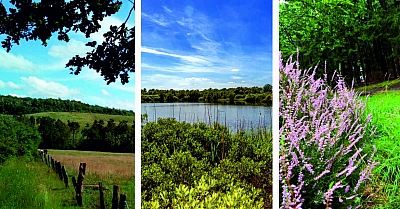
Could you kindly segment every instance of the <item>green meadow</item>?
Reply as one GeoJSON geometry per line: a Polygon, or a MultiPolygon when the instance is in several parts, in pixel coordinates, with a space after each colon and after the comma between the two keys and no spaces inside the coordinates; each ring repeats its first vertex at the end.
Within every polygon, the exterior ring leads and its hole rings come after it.
{"type": "Polygon", "coordinates": [[[373,123],[377,130],[376,131],[378,137],[374,137],[372,140],[374,144],[377,148],[377,152],[375,156],[375,160],[380,162],[374,170],[374,176],[370,187],[370,191],[365,191],[371,198],[370,204],[375,208],[400,208],[400,184],[400,119],[400,91],[396,91],[382,91],[369,97],[365,97],[363,98],[366,103],[366,108],[367,112],[372,114],[373,118],[373,123]]]}

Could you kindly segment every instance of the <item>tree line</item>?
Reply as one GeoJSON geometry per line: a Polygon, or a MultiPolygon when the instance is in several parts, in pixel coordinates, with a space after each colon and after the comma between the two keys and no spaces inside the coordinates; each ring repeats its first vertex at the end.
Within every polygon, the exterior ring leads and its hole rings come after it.
{"type": "Polygon", "coordinates": [[[47,116],[45,117],[38,117],[14,116],[14,119],[28,126],[36,129],[41,137],[41,141],[38,148],[45,149],[74,149],[90,151],[116,152],[133,153],[134,151],[134,141],[135,137],[134,124],[130,126],[128,125],[128,121],[122,121],[117,124],[112,118],[106,122],[102,120],[94,120],[93,125],[86,124],[86,127],[80,127],[79,123],[72,121],[68,121],[65,123],[59,119],[55,119],[47,116]]]}
{"type": "Polygon", "coordinates": [[[366,84],[380,82],[385,80],[399,78],[400,60],[400,1],[362,0],[364,1],[354,0],[320,1],[305,0],[287,0],[280,4],[279,15],[279,42],[284,62],[292,54],[296,55],[296,50],[299,49],[299,61],[304,69],[314,66],[319,62],[320,64],[316,75],[320,77],[324,74],[324,62],[327,62],[326,72],[330,78],[336,69],[346,80],[349,85],[354,78],[356,84],[366,84]]]}
{"type": "Polygon", "coordinates": [[[240,101],[253,104],[262,103],[268,104],[272,104],[272,85],[266,84],[262,87],[239,87],[233,88],[213,89],[211,88],[203,90],[177,90],[171,89],[169,90],[151,89],[148,90],[145,88],[141,90],[141,97],[142,103],[151,102],[161,102],[159,103],[168,102],[168,103],[175,102],[204,102],[215,103],[219,102],[230,103],[234,103],[240,101]]]}
{"type": "Polygon", "coordinates": [[[71,112],[90,113],[94,113],[114,115],[134,116],[134,112],[131,110],[122,110],[113,108],[103,107],[96,105],[90,105],[79,101],[69,100],[54,99],[50,98],[44,99],[38,98],[40,99],[25,97],[27,98],[22,98],[11,96],[4,96],[0,95],[0,113],[4,114],[13,115],[20,115],[37,113],[44,112],[71,112]]]}

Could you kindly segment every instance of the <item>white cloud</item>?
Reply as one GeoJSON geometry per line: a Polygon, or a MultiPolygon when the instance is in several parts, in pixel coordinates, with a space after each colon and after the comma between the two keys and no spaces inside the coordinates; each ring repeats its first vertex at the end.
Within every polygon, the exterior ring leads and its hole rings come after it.
{"type": "Polygon", "coordinates": [[[210,79],[206,78],[200,78],[193,77],[189,78],[185,78],[185,81],[196,81],[200,82],[201,81],[206,81],[210,79]]]}
{"type": "Polygon", "coordinates": [[[0,88],[9,88],[11,89],[18,90],[22,89],[22,87],[10,81],[8,82],[4,82],[0,80],[0,88]]]}
{"type": "Polygon", "coordinates": [[[228,82],[229,84],[233,84],[235,82],[228,82]]]}
{"type": "Polygon", "coordinates": [[[4,50],[0,50],[0,67],[3,67],[7,69],[14,70],[22,71],[23,70],[25,72],[33,71],[35,67],[35,66],[33,63],[26,59],[21,55],[14,55],[10,53],[8,53],[4,50]]]}
{"type": "Polygon", "coordinates": [[[240,70],[238,69],[233,69],[230,71],[234,72],[238,72],[240,70]]]}
{"type": "Polygon", "coordinates": [[[172,10],[171,10],[165,6],[163,6],[164,11],[166,11],[168,13],[173,13],[172,10]]]}
{"type": "MultiPolygon", "coordinates": [[[[134,110],[134,101],[130,102],[131,101],[123,101],[117,98],[110,99],[108,98],[99,97],[93,96],[89,96],[88,95],[87,100],[90,100],[96,104],[97,104],[100,106],[114,108],[128,110],[134,110]]],[[[133,97],[132,100],[134,100],[133,97]]]]}
{"type": "Polygon", "coordinates": [[[24,95],[14,94],[7,94],[14,97],[25,98],[29,96],[24,95]]]}
{"type": "Polygon", "coordinates": [[[106,96],[111,96],[111,94],[107,91],[105,89],[101,89],[101,92],[106,96]]]}
{"type": "Polygon", "coordinates": [[[34,96],[44,97],[48,98],[59,98],[66,99],[73,95],[77,95],[81,92],[77,89],[71,89],[59,83],[53,82],[52,81],[48,82],[46,81],[33,76],[28,76],[30,77],[21,77],[22,82],[28,86],[28,93],[34,96]]]}
{"type": "Polygon", "coordinates": [[[229,78],[237,80],[235,79],[241,79],[243,77],[236,76],[232,76],[229,78]]]}
{"type": "Polygon", "coordinates": [[[142,46],[141,51],[142,52],[154,54],[168,56],[178,58],[188,62],[195,63],[202,63],[209,64],[211,63],[203,59],[197,57],[191,56],[180,55],[176,54],[163,52],[152,49],[147,48],[142,46]]]}
{"type": "MultiPolygon", "coordinates": [[[[101,44],[105,39],[103,36],[103,34],[109,31],[111,25],[119,27],[125,20],[121,20],[118,18],[114,16],[108,16],[110,17],[105,17],[100,23],[101,27],[98,32],[94,33],[90,35],[90,39],[91,39],[97,42],[97,44],[101,44]]],[[[132,21],[128,21],[126,25],[129,28],[133,27],[132,21]]]]}
{"type": "Polygon", "coordinates": [[[166,26],[170,24],[170,22],[163,16],[165,15],[157,15],[159,14],[149,15],[147,14],[142,12],[141,14],[143,19],[144,18],[149,19],[151,21],[161,26],[166,26]]]}
{"type": "MultiPolygon", "coordinates": [[[[50,56],[59,58],[68,59],[68,60],[76,55],[84,56],[86,52],[90,51],[92,49],[89,47],[85,46],[85,42],[74,40],[76,39],[71,39],[68,43],[56,45],[54,45],[50,48],[48,53],[50,56]]],[[[67,62],[63,63],[64,67],[67,62]]]]}

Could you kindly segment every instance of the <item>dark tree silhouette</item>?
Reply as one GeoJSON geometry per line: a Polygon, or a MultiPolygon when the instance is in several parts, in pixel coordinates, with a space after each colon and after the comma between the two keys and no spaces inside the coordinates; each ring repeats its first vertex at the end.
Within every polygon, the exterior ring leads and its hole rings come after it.
{"type": "MultiPolygon", "coordinates": [[[[85,34],[87,39],[101,28],[100,23],[105,17],[110,16],[118,12],[122,4],[122,1],[106,0],[72,0],[68,2],[64,0],[43,0],[37,3],[30,0],[10,0],[10,3],[16,8],[9,8],[8,12],[0,0],[0,35],[6,35],[6,38],[1,42],[3,47],[9,52],[14,44],[19,45],[21,38],[27,41],[39,39],[45,47],[47,42],[53,35],[56,31],[58,34],[58,40],[68,42],[70,39],[68,34],[71,32],[80,32],[85,34]]],[[[102,75],[107,84],[114,82],[120,77],[122,84],[129,83],[129,73],[135,72],[134,53],[135,46],[134,41],[135,32],[134,28],[127,28],[126,24],[134,8],[134,4],[133,0],[127,0],[123,3],[131,3],[132,7],[126,20],[119,26],[110,26],[110,30],[104,34],[105,41],[99,45],[95,42],[89,42],[85,45],[95,48],[84,57],[76,56],[70,59],[66,66],[71,70],[71,74],[78,75],[85,66],[89,67],[102,75]]]]}

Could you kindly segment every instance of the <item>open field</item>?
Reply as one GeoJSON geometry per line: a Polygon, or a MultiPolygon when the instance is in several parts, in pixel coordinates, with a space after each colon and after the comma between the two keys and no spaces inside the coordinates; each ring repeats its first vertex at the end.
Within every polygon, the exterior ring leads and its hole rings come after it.
{"type": "Polygon", "coordinates": [[[134,154],[120,153],[113,153],[101,152],[87,151],[65,150],[48,150],[48,154],[59,161],[64,165],[70,170],[77,174],[80,162],[84,162],[87,163],[86,172],[90,175],[94,175],[104,180],[110,180],[110,183],[117,184],[120,179],[134,179],[134,154]]]}
{"type": "Polygon", "coordinates": [[[112,119],[117,123],[118,123],[123,120],[128,121],[128,126],[134,125],[133,124],[134,119],[135,121],[135,116],[110,115],[94,113],[88,113],[68,112],[43,112],[41,113],[29,114],[28,117],[32,116],[37,117],[45,117],[47,116],[55,119],[59,119],[66,124],[68,120],[72,121],[77,122],[79,123],[81,127],[83,127],[87,124],[92,125],[94,120],[102,120],[106,122],[112,119]]]}
{"type": "Polygon", "coordinates": [[[400,123],[400,108],[399,104],[400,100],[400,91],[386,91],[374,95],[368,98],[364,98],[367,104],[366,108],[367,112],[373,114],[373,123],[377,129],[378,137],[373,139],[373,143],[377,148],[377,152],[375,156],[375,160],[381,162],[374,170],[374,177],[371,186],[374,190],[372,201],[374,208],[400,208],[400,198],[398,195],[400,192],[399,182],[400,184],[400,123]]]}
{"type": "MultiPolygon", "coordinates": [[[[134,202],[134,154],[118,153],[95,152],[89,151],[63,150],[48,150],[48,154],[57,160],[61,162],[61,164],[66,166],[67,171],[70,178],[78,175],[78,169],[80,162],[86,162],[86,174],[84,184],[97,184],[100,180],[103,184],[103,185],[110,189],[105,191],[105,200],[110,203],[112,196],[112,191],[113,185],[119,185],[122,193],[127,194],[127,201],[129,205],[133,206],[134,202]]],[[[92,191],[88,190],[87,195],[93,196],[90,202],[98,202],[98,191],[92,191]]]]}
{"type": "MultiPolygon", "coordinates": [[[[1,192],[6,191],[12,198],[5,197],[0,195],[0,208],[36,208],[63,208],[81,208],[76,205],[75,194],[71,180],[72,176],[78,177],[78,167],[80,162],[86,162],[86,174],[83,184],[97,184],[100,182],[110,190],[104,190],[104,195],[106,208],[111,208],[112,193],[113,185],[120,185],[120,194],[127,194],[127,203],[130,208],[134,207],[134,154],[128,154],[62,150],[48,150],[48,154],[56,160],[60,161],[62,165],[66,166],[70,187],[66,188],[55,172],[44,163],[40,161],[31,161],[23,159],[9,160],[0,170],[0,174],[1,192]],[[27,203],[21,203],[28,201],[27,203]]],[[[86,188],[84,188],[83,199],[84,208],[99,208],[99,191],[86,188]]]]}

